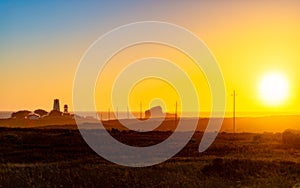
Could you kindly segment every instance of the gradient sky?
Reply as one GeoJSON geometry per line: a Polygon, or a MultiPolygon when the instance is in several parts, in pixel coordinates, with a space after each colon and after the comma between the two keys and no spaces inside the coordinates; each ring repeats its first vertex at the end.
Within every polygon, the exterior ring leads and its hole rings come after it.
{"type": "MultiPolygon", "coordinates": [[[[133,22],[142,21],[163,21],[173,23],[186,28],[195,34],[205,42],[217,59],[222,70],[226,84],[228,104],[228,111],[232,111],[231,94],[233,89],[237,89],[237,110],[240,114],[244,112],[283,113],[300,114],[300,76],[299,72],[300,68],[300,1],[230,1],[110,1],[103,3],[99,1],[0,1],[0,84],[1,88],[0,97],[0,110],[16,110],[25,109],[34,110],[38,108],[50,110],[54,98],[58,98],[72,107],[72,87],[76,69],[84,52],[98,37],[116,27],[133,22]],[[258,98],[258,86],[261,78],[266,74],[273,71],[285,74],[289,82],[290,90],[289,96],[284,104],[275,107],[266,105],[258,98]]],[[[139,105],[139,101],[133,101],[132,103],[139,105]]],[[[110,104],[104,104],[103,109],[110,104]]]]}

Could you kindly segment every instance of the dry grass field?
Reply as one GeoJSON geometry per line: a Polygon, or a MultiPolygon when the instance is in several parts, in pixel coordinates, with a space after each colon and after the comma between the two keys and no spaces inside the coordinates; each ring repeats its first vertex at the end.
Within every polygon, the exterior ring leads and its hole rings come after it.
{"type": "MultiPolygon", "coordinates": [[[[300,181],[300,151],[292,146],[282,143],[282,133],[265,133],[261,134],[251,133],[240,133],[236,134],[221,132],[213,144],[205,153],[198,153],[198,146],[203,133],[197,131],[183,150],[175,156],[164,163],[153,166],[140,168],[132,168],[120,166],[105,160],[92,151],[82,138],[78,130],[61,128],[57,129],[53,128],[0,128],[0,156],[0,187],[291,187],[299,185],[300,181]]],[[[114,131],[110,134],[121,141],[130,145],[143,146],[159,143],[172,133],[167,131],[155,131],[144,133],[140,133],[132,131],[114,131]]]]}

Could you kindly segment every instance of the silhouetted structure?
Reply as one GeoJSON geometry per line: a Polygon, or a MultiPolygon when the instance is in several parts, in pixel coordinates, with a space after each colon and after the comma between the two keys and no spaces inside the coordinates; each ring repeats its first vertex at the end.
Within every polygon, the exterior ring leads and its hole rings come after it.
{"type": "Polygon", "coordinates": [[[64,111],[62,112],[61,113],[60,108],[59,99],[54,99],[53,108],[49,113],[46,111],[42,109],[38,109],[33,112],[32,112],[28,110],[23,110],[15,112],[12,113],[11,116],[12,119],[22,119],[33,120],[44,119],[44,118],[49,120],[50,119],[70,119],[74,118],[74,115],[69,113],[68,110],[68,106],[66,103],[64,106],[64,111]]]}
{"type": "Polygon", "coordinates": [[[68,112],[68,105],[66,103],[64,106],[64,113],[67,114],[68,112]]]}
{"type": "Polygon", "coordinates": [[[150,115],[152,118],[163,117],[166,115],[162,112],[162,108],[159,106],[154,106],[156,107],[152,107],[151,109],[145,111],[145,118],[150,118],[150,115]]]}
{"type": "Polygon", "coordinates": [[[53,110],[61,112],[60,111],[59,99],[54,99],[53,110]]]}

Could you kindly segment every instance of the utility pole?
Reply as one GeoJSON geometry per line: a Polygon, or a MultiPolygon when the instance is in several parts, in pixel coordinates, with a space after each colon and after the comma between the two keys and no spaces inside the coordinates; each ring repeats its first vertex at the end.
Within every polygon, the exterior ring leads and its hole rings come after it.
{"type": "Polygon", "coordinates": [[[108,120],[110,120],[110,108],[108,108],[108,120]]]}
{"type": "Polygon", "coordinates": [[[177,122],[177,102],[176,100],[175,109],[175,122],[177,122]]]}
{"type": "Polygon", "coordinates": [[[117,120],[119,115],[118,108],[118,106],[117,108],[116,117],[117,120]]]}
{"type": "Polygon", "coordinates": [[[236,130],[236,106],[235,108],[236,102],[236,93],[234,89],[233,94],[233,131],[235,134],[236,130]]]}
{"type": "Polygon", "coordinates": [[[142,119],[142,102],[140,102],[140,119],[142,119]]]}
{"type": "Polygon", "coordinates": [[[176,128],[177,125],[177,102],[176,100],[175,107],[175,115],[174,124],[176,128]]]}
{"type": "Polygon", "coordinates": [[[129,119],[129,107],[127,105],[127,119],[129,119]]]}

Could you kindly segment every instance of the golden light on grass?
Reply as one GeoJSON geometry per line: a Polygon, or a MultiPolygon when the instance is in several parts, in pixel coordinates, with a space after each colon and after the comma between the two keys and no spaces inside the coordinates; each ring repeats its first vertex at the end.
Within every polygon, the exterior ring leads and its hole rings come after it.
{"type": "Polygon", "coordinates": [[[275,106],[283,104],[286,99],[288,98],[289,92],[289,84],[287,78],[281,73],[276,72],[272,72],[265,75],[261,80],[259,86],[259,94],[260,98],[264,104],[268,105],[275,106]]]}

